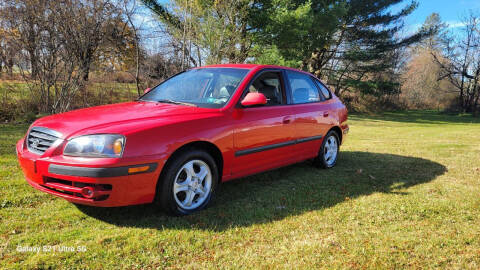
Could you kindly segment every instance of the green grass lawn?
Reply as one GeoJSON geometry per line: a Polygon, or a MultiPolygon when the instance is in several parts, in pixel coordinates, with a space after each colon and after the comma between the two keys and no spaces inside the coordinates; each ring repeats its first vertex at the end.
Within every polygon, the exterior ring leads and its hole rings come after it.
{"type": "Polygon", "coordinates": [[[318,268],[439,268],[480,269],[480,120],[466,116],[452,116],[429,112],[400,112],[373,116],[353,115],[350,119],[350,133],[335,168],[328,170],[313,169],[307,162],[223,184],[216,204],[208,209],[192,216],[177,218],[167,217],[149,205],[113,209],[78,207],[63,200],[34,190],[24,180],[15,156],[14,144],[23,134],[28,126],[0,125],[0,268],[70,268],[74,267],[100,269],[113,268],[295,268],[313,269],[318,268]],[[20,252],[17,247],[57,246],[57,252],[20,252]],[[64,247],[84,247],[86,251],[58,251],[64,247]]]}

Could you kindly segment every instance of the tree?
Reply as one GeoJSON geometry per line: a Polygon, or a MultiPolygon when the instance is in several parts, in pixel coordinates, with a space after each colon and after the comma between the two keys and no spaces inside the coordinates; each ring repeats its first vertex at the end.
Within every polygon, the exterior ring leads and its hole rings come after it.
{"type": "Polygon", "coordinates": [[[70,51],[76,58],[80,66],[83,81],[88,81],[91,65],[95,60],[95,55],[98,48],[110,37],[107,37],[108,34],[113,35],[117,33],[112,33],[110,21],[120,15],[119,11],[113,3],[109,0],[92,0],[88,1],[78,0],[70,0],[68,1],[63,1],[59,4],[60,10],[57,11],[62,20],[69,23],[59,24],[60,31],[70,38],[65,40],[66,49],[70,51]]]}
{"type": "Polygon", "coordinates": [[[436,62],[440,67],[439,80],[448,79],[458,94],[458,103],[462,112],[472,112],[475,116],[478,112],[480,93],[480,16],[472,12],[464,19],[462,33],[457,36],[452,35],[446,40],[443,52],[443,57],[440,57],[436,54],[432,54],[436,62]]]}
{"type": "Polygon", "coordinates": [[[123,8],[123,14],[125,17],[127,22],[131,29],[133,40],[133,44],[135,48],[135,80],[137,91],[138,96],[141,96],[142,93],[140,87],[140,67],[141,53],[139,28],[134,21],[134,17],[138,12],[138,8],[137,4],[135,0],[131,1],[132,0],[123,0],[122,6],[123,8]]]}
{"type": "Polygon", "coordinates": [[[40,111],[52,113],[65,111],[69,109],[72,101],[80,89],[83,93],[85,107],[87,104],[86,84],[92,64],[100,58],[102,53],[116,46],[120,52],[127,43],[125,36],[128,31],[127,23],[123,21],[120,10],[114,5],[115,1],[105,0],[74,0],[56,1],[34,0],[8,0],[1,5],[2,19],[2,29],[6,29],[6,38],[2,37],[2,44],[7,38],[15,47],[18,57],[17,65],[32,91],[32,96],[37,99],[40,111]],[[28,59],[30,65],[21,64],[28,59]]]}
{"type": "Polygon", "coordinates": [[[88,106],[88,97],[89,95],[87,86],[90,72],[93,63],[102,57],[102,49],[107,52],[117,49],[122,50],[126,42],[124,42],[127,25],[123,20],[121,9],[117,6],[117,2],[113,0],[70,0],[66,1],[58,1],[58,9],[56,12],[62,21],[67,22],[59,25],[58,29],[59,33],[65,37],[64,42],[65,49],[73,56],[81,74],[81,79],[79,82],[79,87],[82,93],[84,106],[88,106]]]}
{"type": "MultiPolygon", "coordinates": [[[[7,25],[7,36],[9,36],[13,43],[12,44],[15,50],[21,49],[25,51],[30,65],[31,72],[30,76],[34,79],[37,75],[38,65],[38,44],[41,34],[39,25],[43,24],[45,19],[45,9],[48,1],[44,0],[5,0],[1,11],[2,23],[7,25]]],[[[13,63],[8,64],[13,66],[13,63]]]]}
{"type": "Polygon", "coordinates": [[[34,98],[38,101],[40,111],[52,113],[68,110],[72,99],[75,93],[78,89],[78,82],[80,78],[80,74],[77,63],[71,52],[65,49],[65,41],[71,37],[58,31],[62,24],[68,23],[59,15],[61,8],[57,2],[51,1],[11,1],[9,8],[12,20],[18,25],[19,31],[19,35],[12,37],[17,45],[20,53],[20,58],[25,58],[30,60],[30,67],[18,65],[25,81],[26,80],[34,98]],[[27,18],[18,13],[26,10],[36,10],[34,18],[27,18]],[[32,40],[36,41],[32,45],[32,40]]]}
{"type": "Polygon", "coordinates": [[[156,54],[150,55],[146,57],[142,72],[147,78],[151,80],[150,85],[154,85],[182,71],[181,60],[174,58],[167,58],[162,54],[158,53],[156,54]]]}
{"type": "Polygon", "coordinates": [[[173,38],[174,44],[181,56],[182,63],[182,67],[185,68],[191,65],[196,66],[201,66],[203,61],[208,64],[219,63],[226,61],[233,63],[240,63],[245,61],[251,52],[253,45],[252,29],[249,27],[248,22],[250,11],[250,0],[213,1],[209,0],[177,0],[171,1],[172,8],[167,8],[163,1],[153,0],[143,0],[144,4],[154,13],[165,26],[169,35],[173,38]]]}
{"type": "MultiPolygon", "coordinates": [[[[405,70],[401,75],[402,91],[401,96],[402,100],[409,109],[444,109],[452,104],[455,96],[452,92],[453,85],[446,79],[438,80],[438,75],[441,71],[440,67],[434,60],[430,50],[418,50],[406,66],[405,70]]],[[[441,55],[436,56],[441,58],[441,55]]]]}
{"type": "Polygon", "coordinates": [[[411,109],[432,109],[445,108],[451,105],[452,99],[451,87],[453,87],[447,79],[438,80],[438,75],[440,71],[440,67],[435,61],[433,55],[435,55],[439,58],[443,59],[442,48],[447,36],[447,25],[443,23],[438,13],[432,13],[421,26],[422,31],[431,33],[432,34],[410,48],[409,53],[411,54],[410,61],[406,64],[401,77],[402,90],[401,97],[406,106],[411,109]]]}
{"type": "Polygon", "coordinates": [[[259,37],[255,40],[267,46],[272,42],[286,60],[301,61],[301,67],[306,70],[325,80],[334,87],[336,93],[340,95],[345,91],[356,91],[367,94],[380,95],[398,93],[399,85],[395,80],[398,67],[394,65],[399,49],[419,41],[429,33],[421,32],[401,39],[402,19],[413,11],[417,6],[417,2],[411,2],[398,12],[393,14],[389,11],[392,6],[404,2],[400,0],[375,1],[353,0],[338,1],[334,0],[320,0],[302,1],[284,0],[280,1],[266,0],[259,0],[253,7],[251,25],[256,29],[259,37]]]}
{"type": "Polygon", "coordinates": [[[0,26],[0,75],[4,68],[10,76],[13,74],[14,59],[16,58],[17,52],[12,37],[15,36],[16,30],[4,26],[0,26]]]}
{"type": "Polygon", "coordinates": [[[437,13],[433,13],[427,17],[425,21],[422,25],[420,29],[421,32],[428,32],[431,34],[425,37],[422,41],[420,41],[416,47],[417,48],[440,52],[442,50],[443,46],[446,41],[447,37],[447,24],[442,22],[440,15],[437,13]]]}

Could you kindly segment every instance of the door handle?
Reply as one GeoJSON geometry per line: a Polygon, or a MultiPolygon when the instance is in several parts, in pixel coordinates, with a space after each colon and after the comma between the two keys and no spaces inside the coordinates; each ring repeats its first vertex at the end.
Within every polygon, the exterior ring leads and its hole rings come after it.
{"type": "Polygon", "coordinates": [[[329,115],[329,113],[327,112],[323,112],[323,117],[328,117],[329,115]]]}
{"type": "Polygon", "coordinates": [[[291,118],[288,116],[286,117],[284,117],[282,123],[285,124],[289,124],[291,122],[291,118]]]}

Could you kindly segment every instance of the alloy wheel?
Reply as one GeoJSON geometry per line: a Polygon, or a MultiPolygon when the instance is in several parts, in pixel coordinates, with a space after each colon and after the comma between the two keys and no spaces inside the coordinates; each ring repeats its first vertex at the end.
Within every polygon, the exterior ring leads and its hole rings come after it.
{"type": "Polygon", "coordinates": [[[180,168],[176,175],[173,187],[173,194],[177,205],[184,209],[189,210],[195,209],[203,204],[210,194],[212,185],[212,175],[211,170],[207,163],[201,160],[195,159],[187,162],[180,168]]]}

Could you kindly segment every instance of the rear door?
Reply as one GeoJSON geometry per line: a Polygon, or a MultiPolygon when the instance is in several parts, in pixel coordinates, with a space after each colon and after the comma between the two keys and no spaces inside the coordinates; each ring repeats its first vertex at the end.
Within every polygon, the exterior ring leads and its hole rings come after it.
{"type": "Polygon", "coordinates": [[[234,132],[235,161],[233,166],[232,173],[237,176],[241,176],[250,174],[291,163],[295,155],[294,127],[293,122],[295,116],[286,101],[285,84],[282,70],[265,70],[259,72],[244,92],[242,98],[249,92],[259,92],[264,94],[267,98],[267,104],[262,106],[252,107],[243,107],[239,104],[234,112],[235,125],[234,132]]]}
{"type": "Polygon", "coordinates": [[[288,93],[291,98],[291,105],[295,113],[294,125],[296,144],[299,160],[313,157],[317,155],[323,138],[331,127],[331,122],[329,116],[329,106],[325,103],[325,99],[321,93],[314,79],[310,75],[295,71],[285,70],[288,84],[288,93]]]}

